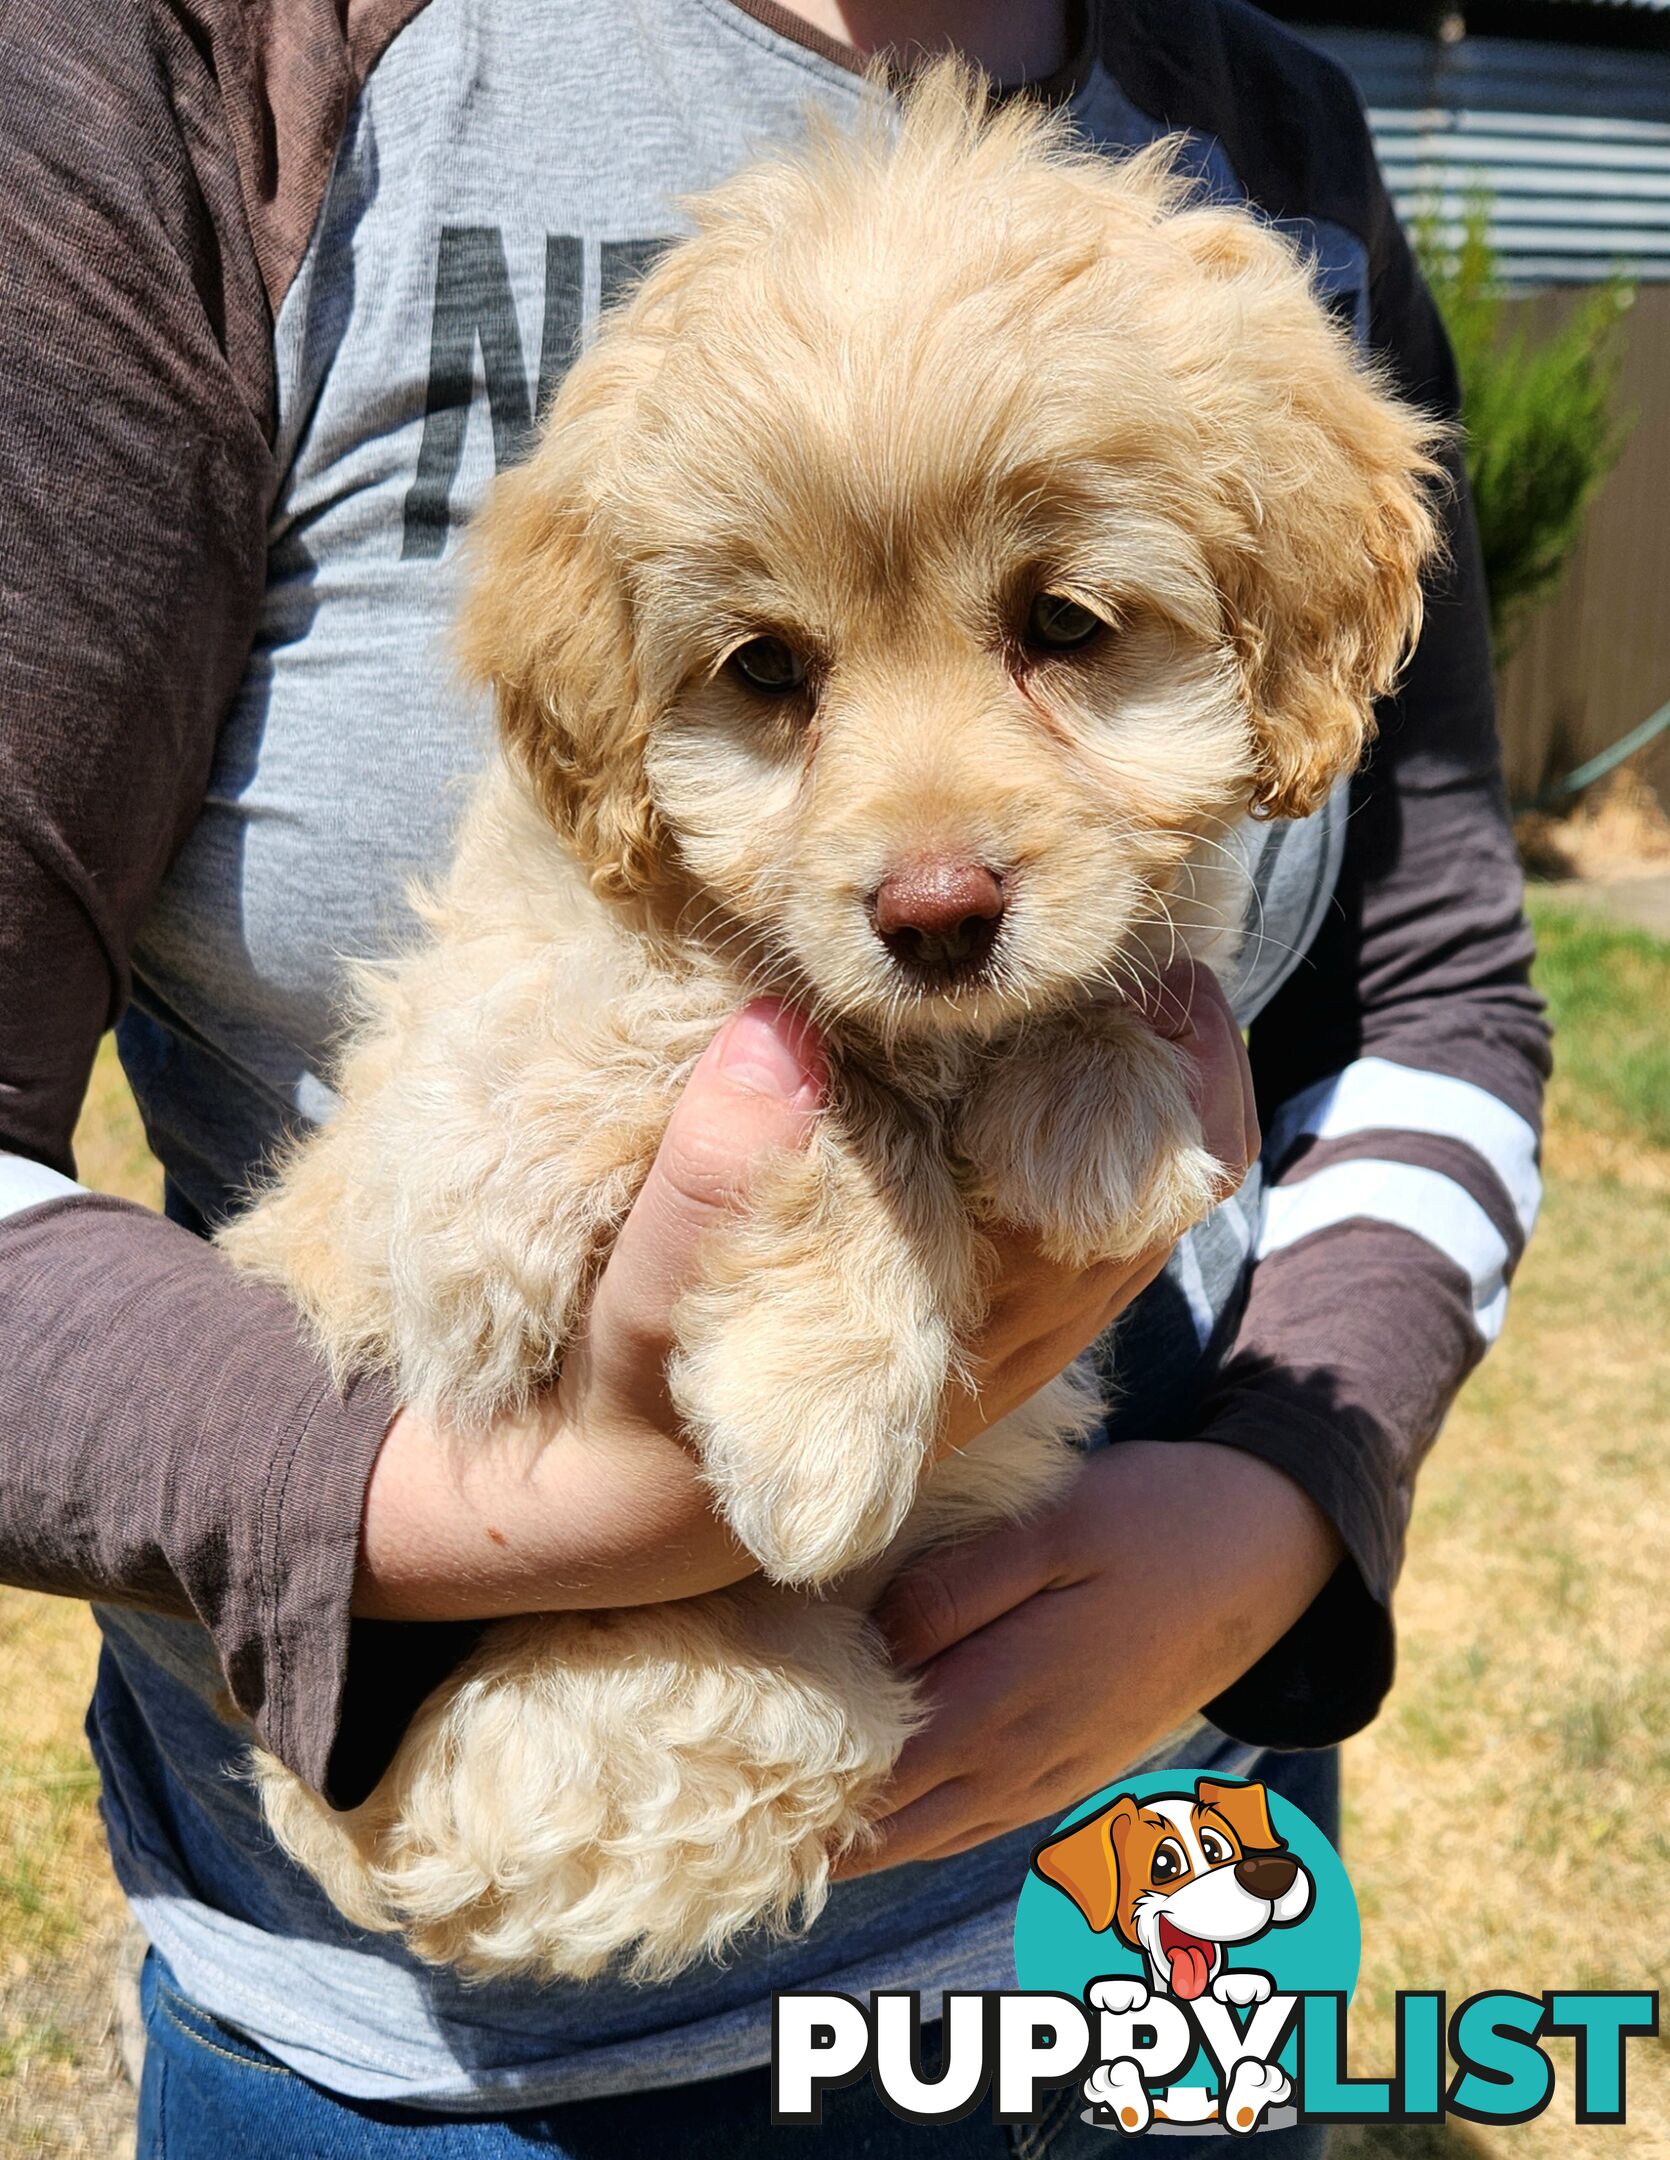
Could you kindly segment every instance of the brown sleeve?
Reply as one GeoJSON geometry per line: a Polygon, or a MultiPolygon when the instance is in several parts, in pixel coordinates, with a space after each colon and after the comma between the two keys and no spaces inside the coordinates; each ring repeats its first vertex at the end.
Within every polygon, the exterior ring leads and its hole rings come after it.
{"type": "Polygon", "coordinates": [[[385,1385],[368,1379],[337,1395],[283,1297],[235,1277],[212,1249],[185,1230],[117,1202],[85,1195],[32,1208],[0,1225],[0,1278],[7,1294],[0,1385],[0,1571],[18,1586],[195,1616],[213,1636],[231,1697],[276,1754],[318,1788],[354,1776],[357,1735],[334,1763],[350,1641],[349,1616],[365,1482],[393,1409],[385,1385]]]}
{"type": "MultiPolygon", "coordinates": [[[[1210,1713],[1236,1736],[1276,1746],[1316,1746],[1343,1738],[1371,1719],[1392,1679],[1395,1643],[1391,1606],[1418,1469],[1499,1316],[1499,1277],[1468,1266],[1470,1257],[1511,1276],[1536,1206],[1535,1143],[1550,1055],[1542,1002],[1529,981],[1532,947],[1500,776],[1484,581],[1466,483],[1458,473],[1449,508],[1451,564],[1432,592],[1424,634],[1399,695],[1380,714],[1380,737],[1352,791],[1347,850],[1335,902],[1309,954],[1251,1031],[1273,1213],[1299,1199],[1308,1231],[1257,1261],[1239,1326],[1196,1430],[1270,1460],[1306,1489],[1338,1529],[1349,1557],[1314,1608],[1210,1713]],[[1345,1077],[1355,1110],[1340,1132],[1305,1131],[1345,1077]],[[1389,1189],[1432,1209],[1415,1227],[1378,1214],[1389,1189]]],[[[1458,408],[1454,368],[1441,324],[1373,172],[1372,338],[1408,395],[1447,415],[1458,408]]]]}
{"type": "MultiPolygon", "coordinates": [[[[5,8],[0,97],[0,197],[7,205],[4,278],[0,280],[0,1149],[70,1172],[71,1135],[97,1042],[127,999],[130,948],[167,864],[198,812],[219,722],[243,671],[262,594],[269,490],[270,311],[248,216],[261,129],[229,125],[219,68],[247,63],[248,8],[209,13],[87,0],[15,0],[5,8]]],[[[187,1232],[134,1208],[76,1197],[0,1219],[0,1580],[197,1615],[212,1632],[233,1695],[278,1753],[314,1784],[363,1785],[376,1768],[338,1753],[360,1500],[391,1405],[369,1384],[338,1399],[280,1303],[247,1286],[187,1232]]],[[[335,76],[302,117],[346,107],[335,76]]]]}

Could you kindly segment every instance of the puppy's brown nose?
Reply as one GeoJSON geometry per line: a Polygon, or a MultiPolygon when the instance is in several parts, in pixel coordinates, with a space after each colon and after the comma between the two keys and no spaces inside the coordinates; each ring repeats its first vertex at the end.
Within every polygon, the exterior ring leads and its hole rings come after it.
{"type": "Polygon", "coordinates": [[[1237,1882],[1254,1897],[1274,1903],[1290,1889],[1298,1872],[1297,1860],[1285,1852],[1260,1852],[1247,1855],[1236,1863],[1234,1872],[1237,1882]]]}
{"type": "Polygon", "coordinates": [[[937,858],[915,862],[890,873],[872,896],[871,907],[876,932],[902,970],[926,982],[949,982],[974,972],[989,958],[1006,905],[1001,879],[989,868],[971,861],[937,858]]]}

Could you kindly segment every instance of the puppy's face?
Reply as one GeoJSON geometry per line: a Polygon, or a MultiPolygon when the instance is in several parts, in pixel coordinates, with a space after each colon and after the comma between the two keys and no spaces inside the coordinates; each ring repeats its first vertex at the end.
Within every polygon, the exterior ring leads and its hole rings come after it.
{"type": "Polygon", "coordinates": [[[498,693],[508,740],[600,888],[725,949],[757,984],[807,995],[822,1017],[888,1034],[992,1029],[1130,979],[1147,958],[1211,930],[1190,903],[1187,871],[1248,808],[1303,814],[1352,763],[1418,618],[1430,430],[1365,379],[1282,245],[1243,214],[1191,208],[1156,156],[1117,166],[1073,155],[1035,112],[980,118],[964,81],[941,70],[915,96],[896,139],[836,144],[747,172],[696,207],[698,234],[670,254],[569,379],[531,464],[502,482],[485,515],[467,647],[498,693]]]}

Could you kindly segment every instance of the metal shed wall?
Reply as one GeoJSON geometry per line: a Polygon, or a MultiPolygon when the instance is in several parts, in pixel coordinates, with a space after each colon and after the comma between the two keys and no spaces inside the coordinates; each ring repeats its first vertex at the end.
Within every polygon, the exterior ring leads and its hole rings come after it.
{"type": "Polygon", "coordinates": [[[1491,236],[1508,283],[1523,286],[1599,281],[1618,269],[1639,280],[1670,280],[1670,54],[1480,37],[1449,44],[1410,33],[1300,24],[1299,33],[1343,63],[1363,95],[1389,185],[1404,216],[1433,210],[1458,219],[1469,192],[1483,186],[1494,199],[1491,236]]]}

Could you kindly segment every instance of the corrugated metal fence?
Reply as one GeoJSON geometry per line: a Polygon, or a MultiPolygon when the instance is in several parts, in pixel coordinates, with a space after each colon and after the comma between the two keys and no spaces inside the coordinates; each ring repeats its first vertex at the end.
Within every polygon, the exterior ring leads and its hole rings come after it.
{"type": "Polygon", "coordinates": [[[1621,266],[1632,278],[1670,278],[1670,124],[1529,113],[1374,108],[1370,116],[1388,183],[1404,211],[1434,211],[1450,226],[1458,225],[1469,193],[1484,188],[1491,198],[1490,240],[1514,283],[1599,280],[1621,266]]]}
{"type": "Polygon", "coordinates": [[[1638,280],[1670,279],[1670,54],[1589,48],[1573,44],[1466,37],[1453,45],[1411,34],[1303,24],[1301,33],[1345,65],[1364,99],[1390,189],[1405,217],[1421,211],[1459,220],[1468,194],[1482,188],[1493,198],[1491,237],[1507,282],[1527,286],[1595,281],[1621,268],[1638,280]]]}

